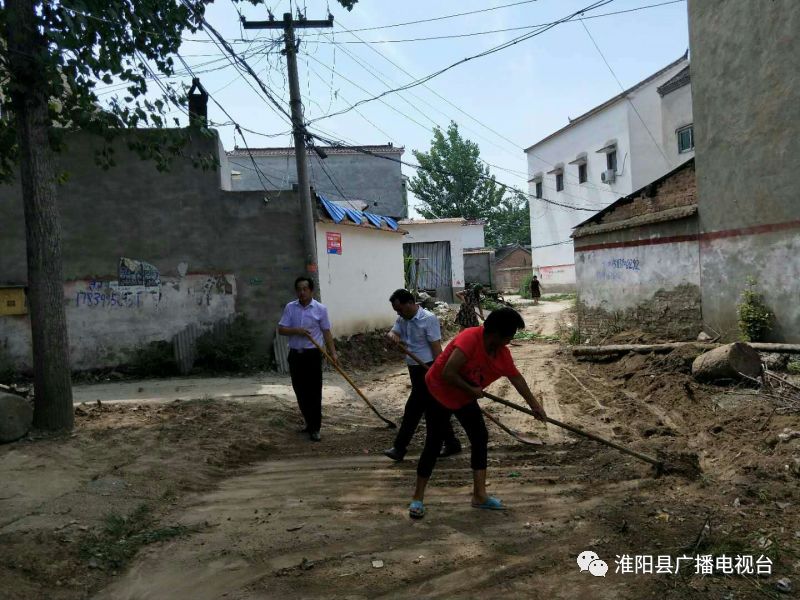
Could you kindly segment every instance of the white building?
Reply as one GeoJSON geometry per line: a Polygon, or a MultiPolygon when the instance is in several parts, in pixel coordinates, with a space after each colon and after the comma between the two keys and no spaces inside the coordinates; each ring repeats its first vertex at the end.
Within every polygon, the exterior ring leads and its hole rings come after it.
{"type": "Polygon", "coordinates": [[[533,269],[547,291],[575,290],[575,275],[573,245],[570,236],[573,228],[592,214],[666,174],[692,156],[694,152],[691,96],[688,55],[685,55],[617,96],[573,119],[565,126],[526,149],[529,183],[533,269]]]}
{"type": "Polygon", "coordinates": [[[465,285],[464,248],[483,248],[485,222],[481,220],[468,221],[462,218],[444,218],[442,219],[425,219],[403,220],[399,222],[401,227],[408,232],[403,241],[403,251],[405,256],[419,262],[418,269],[415,262],[410,265],[410,280],[417,283],[417,288],[435,290],[437,298],[447,302],[454,302],[454,293],[463,289],[465,285]]]}

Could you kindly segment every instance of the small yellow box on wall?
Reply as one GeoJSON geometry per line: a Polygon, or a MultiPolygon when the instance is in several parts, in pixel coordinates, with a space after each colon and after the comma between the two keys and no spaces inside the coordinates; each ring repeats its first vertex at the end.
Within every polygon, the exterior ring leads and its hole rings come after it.
{"type": "Polygon", "coordinates": [[[22,315],[27,314],[26,295],[23,287],[0,287],[0,316],[15,315],[22,315]]]}

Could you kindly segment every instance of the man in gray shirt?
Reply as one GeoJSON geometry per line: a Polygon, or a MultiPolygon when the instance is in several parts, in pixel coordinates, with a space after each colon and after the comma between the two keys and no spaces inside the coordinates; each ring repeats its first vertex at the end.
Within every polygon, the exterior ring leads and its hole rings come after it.
{"type": "MultiPolygon", "coordinates": [[[[412,353],[426,363],[427,367],[421,366],[408,356],[406,360],[411,381],[412,389],[406,404],[400,427],[392,447],[383,453],[394,461],[401,461],[405,455],[409,444],[423,415],[428,401],[434,401],[429,392],[425,380],[427,369],[442,351],[440,325],[436,315],[417,305],[413,296],[408,290],[398,289],[389,298],[395,312],[399,315],[393,328],[387,335],[392,341],[403,344],[412,353]]],[[[461,446],[453,431],[449,421],[441,456],[446,456],[460,452],[461,446]]]]}

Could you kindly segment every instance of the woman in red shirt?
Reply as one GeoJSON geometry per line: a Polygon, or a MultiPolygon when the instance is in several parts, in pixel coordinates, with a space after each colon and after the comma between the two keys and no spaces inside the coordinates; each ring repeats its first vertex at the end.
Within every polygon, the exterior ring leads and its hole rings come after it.
{"type": "Polygon", "coordinates": [[[524,319],[510,307],[493,311],[487,318],[483,326],[464,329],[437,358],[426,376],[426,383],[435,401],[431,402],[426,411],[426,442],[418,464],[416,489],[408,511],[412,518],[422,518],[425,512],[423,501],[425,489],[436,462],[451,414],[455,415],[466,432],[471,444],[471,465],[474,483],[472,499],[472,507],[499,510],[506,508],[499,500],[487,495],[485,485],[486,475],[488,434],[477,399],[483,396],[483,389],[504,375],[526,401],[539,420],[547,418],[544,410],[515,366],[507,346],[518,330],[524,328],[524,319]]]}

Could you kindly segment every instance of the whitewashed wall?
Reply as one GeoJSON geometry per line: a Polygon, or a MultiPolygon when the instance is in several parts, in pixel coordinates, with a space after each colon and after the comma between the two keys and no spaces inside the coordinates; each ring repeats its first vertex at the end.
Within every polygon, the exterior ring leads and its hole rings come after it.
{"type": "Polygon", "coordinates": [[[589,308],[599,308],[613,312],[632,308],[651,299],[655,293],[661,290],[669,291],[685,284],[700,286],[699,245],[695,240],[690,242],[670,243],[595,250],[579,250],[575,252],[575,269],[579,300],[589,308]]]}
{"type": "Polygon", "coordinates": [[[404,278],[402,245],[406,236],[400,233],[352,225],[318,223],[316,228],[321,301],[328,307],[334,336],[342,336],[391,326],[396,318],[388,299],[394,290],[404,287],[404,278]],[[341,234],[342,255],[327,254],[327,231],[341,234]]]}
{"type": "Polygon", "coordinates": [[[463,248],[467,249],[474,248],[481,248],[485,247],[484,224],[469,224],[462,226],[462,240],[463,248]]]}
{"type": "Polygon", "coordinates": [[[409,232],[403,241],[405,243],[450,241],[452,286],[455,292],[463,288],[465,279],[463,253],[464,247],[463,232],[464,228],[460,222],[447,223],[402,221],[401,227],[409,232]]]}
{"type": "MultiPolygon", "coordinates": [[[[234,315],[237,293],[235,277],[231,274],[221,275],[192,274],[179,278],[161,279],[161,284],[154,286],[121,286],[115,281],[76,280],[64,284],[64,295],[72,369],[85,370],[115,366],[126,362],[132,351],[155,341],[168,341],[192,323],[204,328],[234,315]]],[[[0,318],[0,343],[15,366],[21,369],[31,369],[31,345],[29,316],[0,318]]]]}

